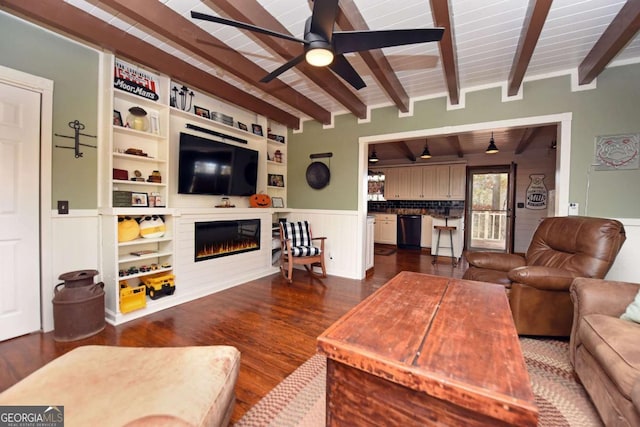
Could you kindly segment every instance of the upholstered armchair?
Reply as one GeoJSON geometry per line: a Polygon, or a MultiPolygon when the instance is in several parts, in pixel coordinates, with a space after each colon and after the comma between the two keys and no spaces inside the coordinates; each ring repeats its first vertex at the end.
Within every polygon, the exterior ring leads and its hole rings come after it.
{"type": "Polygon", "coordinates": [[[297,264],[304,266],[311,276],[321,278],[326,277],[326,271],[324,257],[324,247],[325,237],[319,237],[313,238],[308,221],[301,221],[297,222],[280,222],[280,234],[281,248],[280,269],[283,276],[290,284],[292,282],[293,266],[297,264]],[[317,267],[321,268],[321,273],[313,270],[317,267]],[[314,241],[318,245],[314,245],[314,241]]]}
{"type": "Polygon", "coordinates": [[[507,291],[516,328],[520,335],[570,336],[573,315],[573,306],[569,294],[569,289],[574,277],[598,278],[602,279],[610,269],[625,239],[625,231],[623,226],[618,220],[589,217],[569,216],[546,218],[540,223],[524,256],[491,252],[469,252],[464,254],[470,266],[463,276],[464,279],[502,284],[507,291]]]}
{"type": "Polygon", "coordinates": [[[570,344],[570,360],[578,377],[606,426],[640,426],[640,324],[621,318],[640,291],[640,284],[606,280],[577,278],[571,286],[571,295],[574,305],[574,318],[570,344]]]}

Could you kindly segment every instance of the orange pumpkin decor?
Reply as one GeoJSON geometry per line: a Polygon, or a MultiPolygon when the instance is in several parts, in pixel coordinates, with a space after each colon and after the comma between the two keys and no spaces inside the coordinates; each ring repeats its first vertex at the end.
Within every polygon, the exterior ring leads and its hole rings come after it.
{"type": "Polygon", "coordinates": [[[254,194],[249,199],[251,208],[252,207],[262,208],[266,208],[271,207],[271,199],[269,195],[265,194],[254,194]]]}

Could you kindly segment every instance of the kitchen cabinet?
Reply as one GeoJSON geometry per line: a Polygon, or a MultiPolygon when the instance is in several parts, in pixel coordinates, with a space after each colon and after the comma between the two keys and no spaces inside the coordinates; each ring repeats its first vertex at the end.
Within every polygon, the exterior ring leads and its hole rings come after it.
{"type": "Polygon", "coordinates": [[[428,215],[422,215],[421,232],[421,247],[426,248],[431,248],[433,231],[433,224],[432,217],[428,215]]]}
{"type": "Polygon", "coordinates": [[[436,179],[436,167],[432,166],[426,166],[424,167],[414,168],[414,178],[412,182],[413,188],[412,195],[415,196],[411,198],[414,200],[434,200],[436,179]]]}
{"type": "Polygon", "coordinates": [[[384,170],[385,176],[385,182],[384,195],[386,200],[464,200],[466,185],[466,164],[443,164],[442,165],[420,166],[397,168],[389,168],[384,170]]]}
{"type": "Polygon", "coordinates": [[[412,184],[412,168],[390,168],[385,171],[385,188],[384,192],[386,200],[411,200],[412,184]]]}
{"type": "Polygon", "coordinates": [[[432,200],[465,200],[466,176],[466,164],[453,164],[451,165],[438,165],[434,166],[435,170],[435,183],[434,192],[432,200]]]}
{"type": "Polygon", "coordinates": [[[391,214],[375,214],[374,239],[375,243],[390,244],[394,245],[397,244],[397,215],[391,214]]]}

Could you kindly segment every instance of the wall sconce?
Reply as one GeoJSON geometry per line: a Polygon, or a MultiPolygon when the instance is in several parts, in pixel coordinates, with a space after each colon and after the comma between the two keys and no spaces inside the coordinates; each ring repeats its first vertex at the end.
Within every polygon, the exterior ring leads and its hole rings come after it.
{"type": "Polygon", "coordinates": [[[490,141],[488,146],[485,152],[487,154],[494,154],[499,152],[494,140],[493,132],[492,132],[490,141]]]}

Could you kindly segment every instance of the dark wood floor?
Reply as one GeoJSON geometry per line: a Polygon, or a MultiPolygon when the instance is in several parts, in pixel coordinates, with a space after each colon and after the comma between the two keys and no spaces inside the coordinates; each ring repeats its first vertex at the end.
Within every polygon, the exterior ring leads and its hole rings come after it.
{"type": "Polygon", "coordinates": [[[114,327],[109,324],[102,333],[87,339],[68,343],[54,342],[52,333],[36,333],[6,341],[0,343],[0,391],[4,390],[48,362],[78,346],[92,344],[130,346],[150,346],[233,345],[241,351],[241,368],[236,388],[237,402],[231,422],[239,420],[242,415],[281,381],[316,352],[316,338],[336,320],[399,272],[407,270],[452,277],[461,277],[466,267],[463,263],[454,269],[448,258],[440,258],[438,264],[433,267],[429,253],[412,250],[400,250],[395,254],[386,256],[376,255],[374,273],[363,280],[357,280],[329,277],[321,281],[313,280],[303,271],[294,271],[294,282],[290,285],[277,274],[254,281],[114,327]]]}

